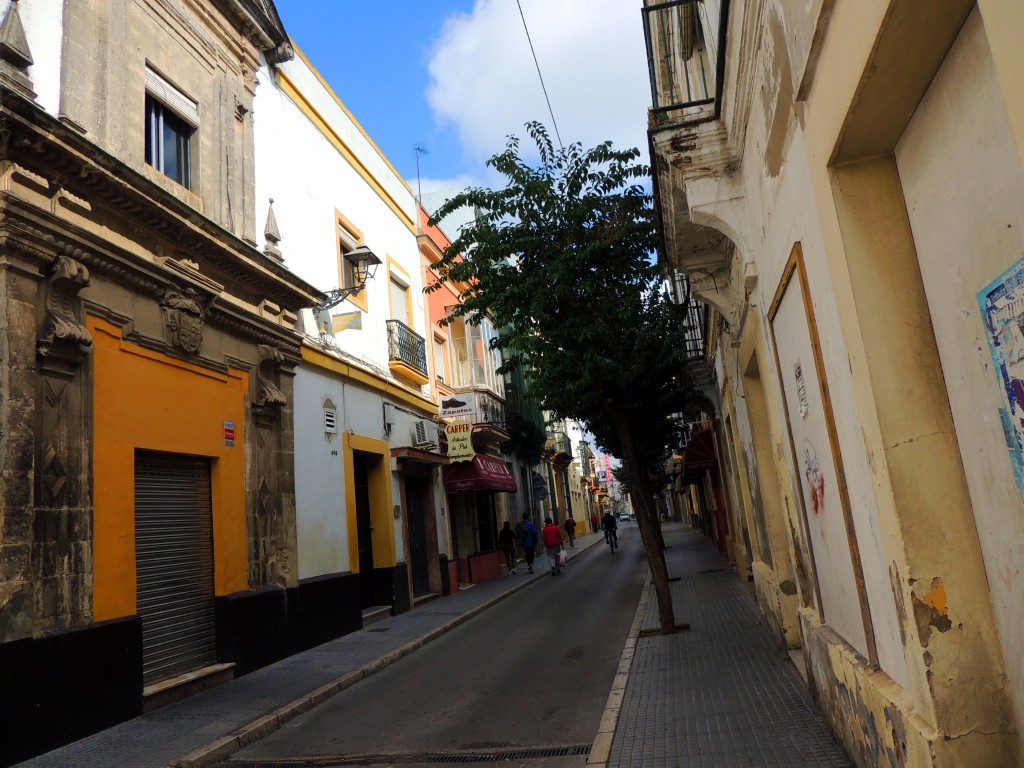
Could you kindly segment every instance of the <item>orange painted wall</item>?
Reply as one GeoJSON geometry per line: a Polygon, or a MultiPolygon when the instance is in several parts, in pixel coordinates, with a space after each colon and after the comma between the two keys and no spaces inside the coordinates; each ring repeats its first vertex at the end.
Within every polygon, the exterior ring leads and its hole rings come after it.
{"type": "MultiPolygon", "coordinates": [[[[429,320],[432,326],[442,321],[447,315],[446,307],[452,306],[459,302],[458,294],[448,282],[441,288],[427,295],[428,313],[429,320]]],[[[451,243],[449,239],[438,226],[428,226],[428,215],[423,209],[418,208],[421,229],[440,250],[444,251],[451,243]]],[[[429,263],[433,256],[429,259],[425,258],[421,260],[424,273],[425,285],[430,285],[436,282],[436,276],[429,268],[429,263]]]]}
{"type": "Polygon", "coordinates": [[[216,595],[230,594],[247,588],[247,561],[244,468],[245,396],[248,390],[248,375],[234,368],[222,375],[122,341],[120,328],[91,315],[86,321],[94,340],[94,417],[93,440],[94,492],[93,610],[97,621],[132,615],[136,612],[136,580],[134,522],[134,453],[137,448],[211,458],[211,478],[216,595]],[[235,423],[235,446],[225,446],[223,421],[235,423]]]}

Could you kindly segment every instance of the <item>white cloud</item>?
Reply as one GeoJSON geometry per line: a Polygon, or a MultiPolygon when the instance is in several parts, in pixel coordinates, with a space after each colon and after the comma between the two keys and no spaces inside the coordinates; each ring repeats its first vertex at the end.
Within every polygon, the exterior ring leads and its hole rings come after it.
{"type": "Polygon", "coordinates": [[[481,186],[486,184],[485,180],[477,176],[469,174],[461,174],[452,178],[443,179],[428,177],[422,177],[419,181],[420,187],[425,195],[442,192],[460,191],[468,187],[481,186]]]}
{"type": "MultiPolygon", "coordinates": [[[[646,130],[650,93],[639,3],[620,0],[520,0],[563,143],[580,142],[587,148],[609,139],[619,149],[639,147],[642,161],[647,161],[646,130]]],[[[517,5],[512,0],[477,0],[472,13],[454,15],[446,21],[430,56],[427,99],[438,123],[455,129],[467,158],[475,165],[503,149],[509,134],[518,136],[525,151],[532,146],[523,124],[534,119],[543,122],[556,139],[517,5]]]]}

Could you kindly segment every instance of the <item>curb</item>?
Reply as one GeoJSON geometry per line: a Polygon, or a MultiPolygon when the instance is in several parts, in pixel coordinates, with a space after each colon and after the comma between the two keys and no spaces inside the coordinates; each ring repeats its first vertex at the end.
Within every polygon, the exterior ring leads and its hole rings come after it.
{"type": "MultiPolygon", "coordinates": [[[[309,711],[333,696],[401,659],[433,640],[528,586],[541,581],[544,574],[538,573],[521,583],[391,651],[283,706],[242,726],[231,733],[205,745],[168,764],[167,768],[207,768],[225,760],[235,753],[269,735],[300,715],[309,711]]],[[[627,643],[635,642],[634,628],[638,632],[636,618],[627,643]]],[[[575,556],[589,550],[593,544],[589,544],[585,547],[576,547],[575,556]]],[[[645,592],[640,605],[647,604],[645,592]]]]}
{"type": "Polygon", "coordinates": [[[586,765],[601,768],[607,767],[633,659],[645,615],[651,588],[645,584],[619,663],[599,726],[597,734],[592,744],[586,765]]]}

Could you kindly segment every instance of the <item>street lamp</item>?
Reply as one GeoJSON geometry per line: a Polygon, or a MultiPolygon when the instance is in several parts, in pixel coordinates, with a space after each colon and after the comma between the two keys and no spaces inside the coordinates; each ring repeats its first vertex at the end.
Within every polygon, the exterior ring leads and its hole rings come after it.
{"type": "Polygon", "coordinates": [[[322,312],[330,309],[349,297],[362,291],[368,281],[373,278],[377,267],[383,262],[365,245],[361,245],[343,254],[343,258],[352,268],[352,286],[330,290],[325,293],[325,301],[314,308],[314,314],[318,315],[322,312]]]}

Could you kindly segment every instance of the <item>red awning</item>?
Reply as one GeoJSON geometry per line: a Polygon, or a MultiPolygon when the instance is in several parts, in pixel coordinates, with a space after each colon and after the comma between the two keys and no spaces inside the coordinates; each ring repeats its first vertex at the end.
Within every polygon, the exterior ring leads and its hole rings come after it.
{"type": "Polygon", "coordinates": [[[508,467],[507,463],[499,459],[478,453],[472,461],[452,463],[442,469],[446,489],[449,493],[468,490],[489,490],[514,492],[518,489],[516,482],[508,467]]]}
{"type": "Polygon", "coordinates": [[[683,474],[688,475],[694,472],[702,472],[715,466],[716,460],[712,429],[708,428],[695,433],[686,445],[683,456],[683,474]]]}

